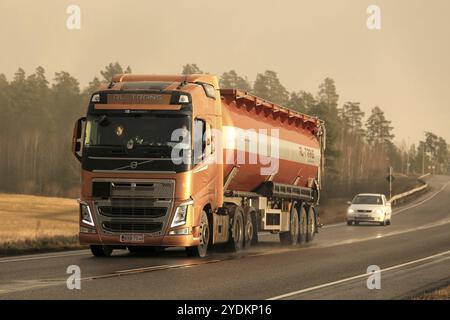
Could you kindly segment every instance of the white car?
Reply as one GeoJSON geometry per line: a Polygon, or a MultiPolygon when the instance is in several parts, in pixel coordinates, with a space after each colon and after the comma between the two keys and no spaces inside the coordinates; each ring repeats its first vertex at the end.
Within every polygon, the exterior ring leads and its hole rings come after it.
{"type": "Polygon", "coordinates": [[[359,194],[355,196],[352,202],[348,202],[349,206],[347,213],[347,224],[350,225],[354,224],[357,225],[361,222],[373,223],[377,223],[383,226],[391,224],[392,208],[391,203],[387,201],[385,195],[381,194],[359,194]]]}

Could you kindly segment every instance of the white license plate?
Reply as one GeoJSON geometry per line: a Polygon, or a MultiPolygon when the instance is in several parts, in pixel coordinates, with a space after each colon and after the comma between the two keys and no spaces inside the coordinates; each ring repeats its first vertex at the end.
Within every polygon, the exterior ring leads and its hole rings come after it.
{"type": "Polygon", "coordinates": [[[120,242],[131,243],[143,243],[144,241],[144,235],[142,234],[121,234],[120,237],[120,242]]]}

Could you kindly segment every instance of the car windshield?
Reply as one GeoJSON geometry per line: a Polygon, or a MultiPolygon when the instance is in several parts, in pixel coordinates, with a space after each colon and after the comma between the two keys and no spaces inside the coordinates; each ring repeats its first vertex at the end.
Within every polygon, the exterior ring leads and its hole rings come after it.
{"type": "Polygon", "coordinates": [[[380,205],[382,204],[382,200],[381,196],[365,195],[359,195],[354,198],[352,203],[355,204],[363,204],[376,205],[380,205]]]}
{"type": "Polygon", "coordinates": [[[182,142],[186,142],[186,146],[182,149],[190,149],[190,136],[191,128],[189,116],[181,115],[142,115],[138,114],[125,116],[121,115],[94,115],[88,116],[86,128],[86,133],[85,146],[89,147],[102,146],[123,147],[129,150],[143,148],[171,148],[182,142]]]}

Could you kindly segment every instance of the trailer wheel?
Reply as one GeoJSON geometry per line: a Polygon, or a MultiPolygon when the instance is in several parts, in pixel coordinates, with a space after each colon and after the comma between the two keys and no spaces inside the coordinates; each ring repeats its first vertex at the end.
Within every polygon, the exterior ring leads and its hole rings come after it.
{"type": "Polygon", "coordinates": [[[202,258],[206,256],[209,242],[210,234],[209,224],[207,215],[205,211],[202,211],[201,221],[200,226],[200,235],[199,233],[200,240],[199,245],[191,247],[187,247],[185,248],[186,252],[187,255],[191,257],[200,257],[202,258]]]}
{"type": "Polygon", "coordinates": [[[310,206],[307,215],[307,230],[306,241],[309,242],[313,241],[316,231],[316,225],[315,208],[312,206],[310,206]]]}
{"type": "Polygon", "coordinates": [[[231,227],[229,240],[228,245],[231,250],[237,252],[243,248],[245,235],[244,234],[244,220],[243,209],[239,206],[235,206],[233,210],[234,210],[233,218],[233,222],[231,227]]]}
{"type": "Polygon", "coordinates": [[[302,205],[300,209],[299,218],[299,227],[298,242],[301,244],[305,243],[307,241],[308,225],[308,219],[307,214],[305,208],[306,207],[302,205]]]}
{"type": "Polygon", "coordinates": [[[90,248],[92,254],[96,257],[110,257],[113,251],[112,247],[108,246],[98,245],[91,245],[90,248]]]}
{"type": "Polygon", "coordinates": [[[294,206],[291,211],[290,222],[290,230],[287,232],[283,232],[279,233],[280,241],[283,245],[289,245],[294,246],[298,244],[299,234],[299,217],[297,209],[294,206]]]}

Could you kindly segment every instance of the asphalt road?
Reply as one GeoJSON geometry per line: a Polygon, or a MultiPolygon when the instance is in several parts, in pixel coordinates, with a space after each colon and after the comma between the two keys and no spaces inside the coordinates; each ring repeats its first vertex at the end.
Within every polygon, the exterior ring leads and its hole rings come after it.
{"type": "Polygon", "coordinates": [[[205,259],[194,259],[185,257],[184,250],[168,250],[156,255],[132,255],[126,251],[116,250],[112,258],[93,258],[87,250],[4,258],[0,259],[0,299],[403,299],[432,288],[450,283],[450,177],[434,176],[429,179],[430,191],[412,202],[395,209],[391,227],[370,225],[350,226],[343,224],[325,226],[312,243],[302,247],[288,248],[281,246],[276,235],[261,235],[262,243],[240,254],[234,254],[216,251],[205,259]],[[80,266],[81,273],[81,289],[68,290],[66,283],[67,268],[72,265],[80,266]],[[373,265],[380,267],[381,288],[369,290],[367,286],[367,268],[373,265]]]}

